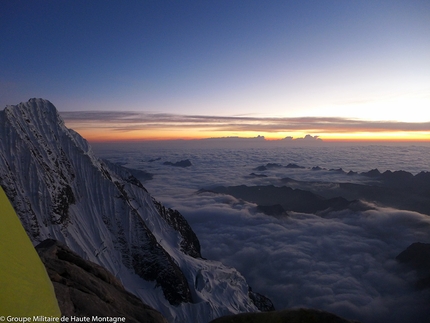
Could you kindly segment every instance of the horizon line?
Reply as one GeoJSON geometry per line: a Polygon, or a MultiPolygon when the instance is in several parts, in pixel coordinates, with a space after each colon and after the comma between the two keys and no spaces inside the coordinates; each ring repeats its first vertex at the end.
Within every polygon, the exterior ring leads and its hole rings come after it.
{"type": "Polygon", "coordinates": [[[219,137],[201,137],[195,138],[177,137],[165,138],[167,137],[157,138],[141,138],[143,137],[136,138],[102,139],[83,137],[91,143],[130,143],[171,142],[201,142],[206,141],[231,142],[238,141],[260,143],[269,143],[267,144],[278,143],[287,145],[290,144],[303,144],[307,145],[330,144],[342,143],[347,144],[349,143],[354,144],[375,144],[379,143],[384,144],[430,144],[430,139],[416,138],[381,138],[377,137],[369,138],[328,138],[324,139],[319,136],[308,135],[313,139],[306,139],[305,137],[277,138],[265,138],[264,136],[250,137],[231,136],[219,137]]]}

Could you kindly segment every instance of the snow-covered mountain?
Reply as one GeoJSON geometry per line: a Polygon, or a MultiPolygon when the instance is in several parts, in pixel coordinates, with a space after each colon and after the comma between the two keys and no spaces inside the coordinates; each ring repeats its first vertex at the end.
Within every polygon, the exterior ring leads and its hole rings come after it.
{"type": "Polygon", "coordinates": [[[153,199],[140,182],[125,169],[102,161],[95,157],[87,141],[74,131],[65,126],[55,107],[48,100],[33,99],[15,106],[7,106],[0,114],[0,183],[13,205],[34,245],[48,238],[59,240],[81,256],[105,267],[119,279],[129,291],[141,298],[143,302],[157,309],[171,322],[207,322],[217,317],[233,313],[258,311],[249,296],[249,288],[243,276],[237,270],[225,266],[219,262],[203,259],[200,254],[200,247],[197,237],[181,214],[175,210],[168,209],[153,199]]]}

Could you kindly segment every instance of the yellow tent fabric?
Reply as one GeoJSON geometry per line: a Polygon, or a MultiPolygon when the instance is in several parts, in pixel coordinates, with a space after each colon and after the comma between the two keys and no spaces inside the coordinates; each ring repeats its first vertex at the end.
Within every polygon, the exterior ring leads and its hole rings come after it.
{"type": "Polygon", "coordinates": [[[52,284],[48,276],[45,268],[33,246],[12,206],[2,188],[0,186],[0,317],[14,316],[15,317],[30,317],[37,316],[60,317],[61,314],[52,284]]]}

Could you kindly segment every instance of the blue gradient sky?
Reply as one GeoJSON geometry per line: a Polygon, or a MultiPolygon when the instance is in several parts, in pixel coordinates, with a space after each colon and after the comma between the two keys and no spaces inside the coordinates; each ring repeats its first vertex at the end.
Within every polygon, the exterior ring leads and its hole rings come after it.
{"type": "Polygon", "coordinates": [[[348,118],[373,121],[416,122],[430,121],[430,1],[109,1],[0,1],[0,106],[16,104],[32,97],[42,97],[51,101],[61,111],[118,111],[208,116],[248,116],[261,120],[268,117],[290,118],[307,117],[325,117],[348,118]]]}

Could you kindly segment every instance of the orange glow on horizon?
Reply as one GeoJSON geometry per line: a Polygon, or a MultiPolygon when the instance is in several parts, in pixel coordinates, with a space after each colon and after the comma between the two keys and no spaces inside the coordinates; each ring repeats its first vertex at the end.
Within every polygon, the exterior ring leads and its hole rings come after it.
{"type": "Polygon", "coordinates": [[[225,138],[229,137],[252,138],[263,136],[268,141],[278,141],[288,137],[293,137],[293,139],[304,138],[307,134],[320,138],[324,142],[341,142],[345,143],[350,142],[400,142],[404,143],[409,142],[426,142],[430,143],[430,133],[425,132],[421,133],[413,132],[361,132],[339,133],[325,133],[315,134],[311,132],[302,131],[291,133],[267,133],[245,132],[209,131],[201,129],[173,129],[157,129],[133,131],[126,131],[122,132],[117,130],[103,129],[104,130],[96,129],[83,128],[81,129],[76,129],[84,138],[91,142],[128,141],[156,141],[179,140],[197,140],[211,138],[225,138]]]}
{"type": "Polygon", "coordinates": [[[358,142],[356,141],[372,142],[430,142],[430,133],[404,132],[366,132],[364,133],[354,133],[332,134],[326,134],[320,137],[325,141],[328,142],[358,142]]]}

